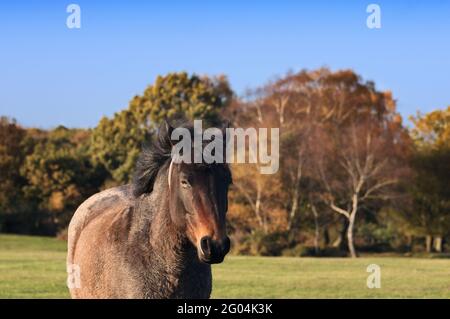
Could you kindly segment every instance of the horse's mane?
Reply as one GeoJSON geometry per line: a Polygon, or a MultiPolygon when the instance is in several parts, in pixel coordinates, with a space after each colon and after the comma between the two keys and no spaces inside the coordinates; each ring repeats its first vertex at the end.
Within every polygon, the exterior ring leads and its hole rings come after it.
{"type": "MultiPolygon", "coordinates": [[[[170,138],[173,128],[165,121],[160,127],[157,133],[153,135],[149,142],[145,144],[137,160],[132,185],[133,183],[133,196],[138,197],[143,194],[152,192],[155,181],[158,173],[171,158],[172,143],[170,138]]],[[[176,126],[186,128],[191,132],[191,136],[193,139],[194,129],[191,123],[186,122],[176,126]]],[[[195,166],[215,166],[219,164],[213,163],[209,164],[203,163],[196,163],[195,166]]],[[[227,171],[229,172],[228,165],[225,164],[227,171]]],[[[231,183],[231,172],[229,178],[231,183]]]]}
{"type": "Polygon", "coordinates": [[[153,191],[153,185],[157,175],[162,166],[167,162],[171,155],[172,144],[170,138],[170,125],[161,125],[158,132],[151,138],[149,142],[145,144],[137,160],[133,180],[133,194],[137,197],[145,193],[153,191]]]}

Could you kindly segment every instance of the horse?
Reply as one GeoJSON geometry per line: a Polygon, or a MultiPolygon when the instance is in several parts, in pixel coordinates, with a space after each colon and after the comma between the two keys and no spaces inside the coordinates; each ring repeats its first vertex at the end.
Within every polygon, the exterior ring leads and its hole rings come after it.
{"type": "Polygon", "coordinates": [[[133,298],[137,299],[194,298],[209,299],[212,288],[211,264],[222,262],[230,247],[230,241],[226,231],[226,213],[228,209],[228,190],[232,180],[231,171],[226,163],[175,163],[171,156],[172,143],[171,134],[174,128],[165,122],[159,129],[154,139],[142,151],[138,158],[132,183],[102,191],[90,197],[78,207],[71,220],[68,230],[68,243],[67,268],[70,276],[78,276],[74,284],[68,286],[72,298],[133,298]]]}

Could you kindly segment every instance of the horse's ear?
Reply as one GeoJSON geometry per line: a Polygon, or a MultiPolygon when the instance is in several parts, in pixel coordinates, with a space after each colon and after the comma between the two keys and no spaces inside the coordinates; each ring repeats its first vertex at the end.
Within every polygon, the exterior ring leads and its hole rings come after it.
{"type": "Polygon", "coordinates": [[[170,124],[167,119],[164,119],[161,124],[159,131],[159,138],[161,141],[164,140],[168,140],[172,145],[171,136],[174,129],[170,124]]]}

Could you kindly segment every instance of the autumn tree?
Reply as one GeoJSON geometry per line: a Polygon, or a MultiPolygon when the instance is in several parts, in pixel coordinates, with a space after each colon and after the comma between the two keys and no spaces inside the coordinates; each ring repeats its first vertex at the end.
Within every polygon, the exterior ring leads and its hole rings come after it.
{"type": "Polygon", "coordinates": [[[258,157],[258,151],[271,153],[272,148],[271,129],[274,128],[279,129],[279,122],[277,113],[270,109],[264,110],[261,109],[261,101],[257,99],[250,99],[246,101],[236,98],[227,110],[225,115],[231,122],[231,126],[238,128],[243,128],[247,134],[246,139],[246,147],[244,151],[246,154],[246,163],[233,163],[232,167],[233,175],[233,189],[230,195],[234,203],[234,211],[229,211],[234,220],[245,218],[246,229],[249,234],[258,231],[264,234],[268,234],[272,232],[284,230],[286,227],[286,216],[284,204],[286,198],[281,179],[281,175],[277,172],[274,174],[262,174],[261,171],[266,164],[262,163],[258,157]],[[249,143],[251,136],[250,132],[255,131],[255,139],[259,139],[258,134],[260,128],[267,128],[267,146],[263,149],[259,145],[258,149],[252,149],[249,143]],[[255,161],[251,161],[252,155],[255,161]],[[251,218],[243,217],[250,216],[251,218]]]}
{"type": "Polygon", "coordinates": [[[19,171],[24,159],[23,145],[23,141],[25,134],[25,130],[18,125],[15,121],[5,117],[1,117],[0,120],[0,230],[2,227],[2,221],[7,215],[17,211],[21,205],[22,195],[22,188],[25,183],[25,181],[20,174],[19,171]]]}
{"type": "Polygon", "coordinates": [[[322,138],[319,154],[315,161],[316,170],[322,181],[324,191],[322,195],[323,202],[327,204],[332,211],[345,217],[347,221],[347,238],[348,248],[351,256],[356,258],[357,254],[354,243],[354,230],[356,218],[362,207],[373,201],[385,201],[393,198],[396,194],[395,187],[406,173],[403,163],[405,163],[403,150],[399,150],[398,139],[392,135],[391,131],[372,123],[362,122],[355,124],[350,124],[347,129],[339,131],[339,135],[326,136],[322,138]]]}
{"type": "Polygon", "coordinates": [[[31,203],[35,203],[35,208],[43,214],[49,213],[50,219],[50,226],[55,230],[65,227],[77,206],[88,197],[99,190],[105,179],[106,173],[103,168],[92,164],[88,152],[89,131],[79,129],[71,130],[61,126],[38,138],[29,137],[30,141],[34,144],[32,152],[26,157],[20,171],[22,177],[26,179],[26,184],[23,188],[26,200],[31,203]]]}
{"type": "Polygon", "coordinates": [[[261,174],[259,163],[247,163],[243,164],[232,164],[233,178],[233,189],[230,196],[234,208],[230,210],[230,215],[232,220],[239,220],[243,218],[246,213],[249,216],[243,221],[248,232],[259,230],[266,234],[272,232],[281,230],[286,227],[285,214],[283,203],[285,197],[282,188],[281,180],[276,176],[261,174]]]}
{"type": "MultiPolygon", "coordinates": [[[[395,103],[390,93],[377,91],[372,82],[363,80],[351,70],[345,70],[334,72],[325,68],[313,71],[301,71],[297,73],[290,73],[254,91],[241,105],[230,112],[236,118],[235,122],[254,126],[279,127],[281,136],[280,152],[281,168],[279,174],[270,177],[272,182],[266,183],[267,187],[241,187],[256,204],[262,198],[262,204],[254,207],[270,206],[271,197],[263,196],[263,192],[269,192],[281,185],[278,197],[282,199],[277,209],[284,212],[287,232],[298,232],[300,213],[308,211],[314,218],[314,233],[316,250],[318,246],[318,237],[324,212],[337,212],[335,202],[332,206],[330,198],[339,198],[339,203],[345,206],[352,203],[353,189],[350,196],[340,191],[351,189],[340,184],[344,178],[347,183],[351,178],[350,173],[343,164],[343,156],[354,155],[351,174],[363,163],[367,163],[366,169],[373,172],[363,172],[360,177],[365,183],[356,190],[362,191],[361,187],[369,189],[373,185],[377,190],[382,187],[375,185],[373,180],[376,175],[389,171],[386,163],[373,163],[374,157],[373,151],[378,156],[383,148],[381,136],[386,140],[385,144],[402,145],[406,134],[401,125],[401,119],[395,110],[395,103]],[[372,131],[365,133],[364,143],[360,140],[364,125],[356,123],[369,123],[372,131]],[[318,169],[318,163],[323,163],[323,159],[327,161],[326,168],[318,169]],[[352,148],[356,147],[361,148],[364,144],[366,148],[365,154],[352,148]],[[328,181],[330,178],[335,179],[333,183],[328,181]],[[389,137],[387,131],[392,131],[389,137]],[[353,153],[347,152],[353,149],[353,153]]],[[[347,236],[353,243],[354,220],[360,205],[356,204],[354,214],[341,214],[346,221],[347,236]]],[[[258,180],[253,175],[249,177],[243,176],[235,183],[249,185],[258,180]]],[[[372,194],[367,194],[364,201],[372,194]]]]}

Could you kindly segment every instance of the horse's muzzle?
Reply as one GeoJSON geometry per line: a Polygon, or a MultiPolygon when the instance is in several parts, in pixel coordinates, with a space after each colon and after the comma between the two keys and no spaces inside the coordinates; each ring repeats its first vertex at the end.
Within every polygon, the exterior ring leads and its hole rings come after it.
{"type": "Polygon", "coordinates": [[[209,264],[220,263],[222,262],[225,256],[230,250],[230,239],[226,235],[223,239],[219,240],[213,240],[210,236],[206,236],[200,239],[200,247],[201,251],[200,256],[200,260],[204,262],[209,264]]]}

